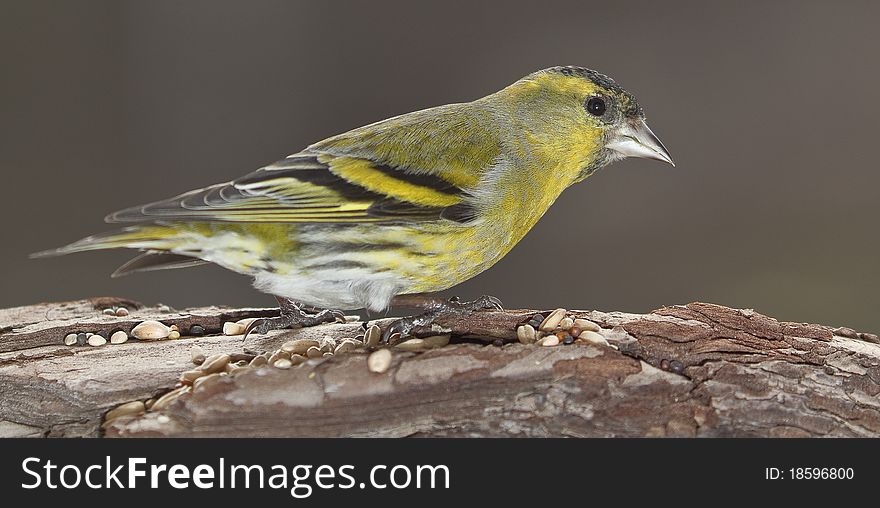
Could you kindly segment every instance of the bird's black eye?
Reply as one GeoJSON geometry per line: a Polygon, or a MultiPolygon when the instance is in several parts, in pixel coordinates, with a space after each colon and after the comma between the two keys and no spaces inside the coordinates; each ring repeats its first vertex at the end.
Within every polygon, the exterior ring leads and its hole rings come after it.
{"type": "Polygon", "coordinates": [[[587,111],[591,114],[595,116],[602,116],[606,110],[606,106],[605,102],[602,98],[598,97],[592,97],[587,101],[586,106],[587,111]]]}

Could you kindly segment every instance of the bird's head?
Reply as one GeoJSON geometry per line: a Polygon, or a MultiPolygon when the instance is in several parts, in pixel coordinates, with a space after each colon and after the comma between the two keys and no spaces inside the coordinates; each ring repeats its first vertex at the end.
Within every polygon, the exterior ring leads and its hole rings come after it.
{"type": "Polygon", "coordinates": [[[581,164],[579,180],[601,166],[628,157],[652,158],[675,166],[669,152],[645,122],[644,111],[634,96],[605,75],[583,67],[561,66],[547,69],[530,74],[499,93],[513,106],[511,110],[514,119],[529,142],[547,155],[568,158],[575,164],[581,164]]]}

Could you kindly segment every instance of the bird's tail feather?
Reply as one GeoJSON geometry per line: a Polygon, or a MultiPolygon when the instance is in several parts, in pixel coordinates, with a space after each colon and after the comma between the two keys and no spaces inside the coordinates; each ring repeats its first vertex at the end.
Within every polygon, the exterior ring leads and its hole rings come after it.
{"type": "Polygon", "coordinates": [[[77,252],[121,248],[133,248],[146,251],[116,269],[112,276],[117,277],[136,272],[188,267],[208,263],[200,259],[170,252],[180,245],[179,233],[175,228],[164,226],[136,226],[90,236],[63,247],[30,254],[32,258],[53,257],[77,252]]]}

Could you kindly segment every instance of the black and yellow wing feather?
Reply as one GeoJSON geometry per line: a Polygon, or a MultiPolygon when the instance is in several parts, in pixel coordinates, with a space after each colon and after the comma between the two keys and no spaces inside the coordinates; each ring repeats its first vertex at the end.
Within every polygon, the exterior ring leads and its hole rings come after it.
{"type": "Polygon", "coordinates": [[[475,140],[473,132],[488,132],[480,126],[461,122],[462,116],[446,109],[464,105],[437,107],[433,113],[417,112],[387,120],[331,138],[233,181],[200,189],[165,200],[116,212],[107,217],[108,222],[176,221],[265,222],[389,222],[449,219],[462,222],[470,219],[474,213],[468,202],[468,194],[500,150],[496,142],[475,140]],[[438,129],[445,135],[437,138],[438,129]],[[416,154],[404,158],[399,154],[416,154]]]}

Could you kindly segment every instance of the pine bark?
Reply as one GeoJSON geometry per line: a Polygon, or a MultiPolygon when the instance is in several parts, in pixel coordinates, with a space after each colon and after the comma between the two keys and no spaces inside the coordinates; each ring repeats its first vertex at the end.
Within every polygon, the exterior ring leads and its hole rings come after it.
{"type": "Polygon", "coordinates": [[[266,367],[244,370],[186,394],[160,410],[105,421],[106,412],[129,401],[155,399],[174,387],[183,371],[193,369],[190,351],[196,343],[208,354],[271,351],[292,338],[354,337],[363,333],[364,323],[332,324],[247,338],[220,335],[224,322],[275,314],[274,309],[232,309],[213,307],[173,311],[118,298],[102,298],[83,301],[45,304],[0,310],[0,436],[284,436],[307,437],[348,436],[694,436],[877,437],[880,433],[880,346],[875,335],[821,325],[781,322],[756,312],[703,303],[664,307],[647,314],[569,310],[569,316],[586,318],[599,324],[610,346],[580,342],[552,347],[519,344],[515,328],[539,311],[523,310],[481,313],[440,323],[452,331],[452,344],[423,352],[394,351],[390,369],[380,374],[367,369],[367,351],[360,350],[312,360],[285,370],[266,367]],[[147,318],[188,330],[195,323],[207,329],[209,336],[89,347],[62,344],[68,333],[126,331],[147,318]],[[125,305],[132,313],[123,318],[102,315],[101,308],[125,305]]]}

